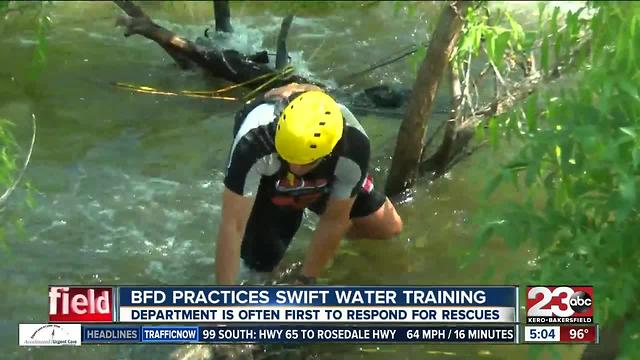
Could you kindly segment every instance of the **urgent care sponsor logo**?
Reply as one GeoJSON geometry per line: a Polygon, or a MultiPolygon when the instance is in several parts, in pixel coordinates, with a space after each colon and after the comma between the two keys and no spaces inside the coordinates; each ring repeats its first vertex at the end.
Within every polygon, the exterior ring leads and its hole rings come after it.
{"type": "Polygon", "coordinates": [[[81,345],[81,324],[19,324],[19,346],[77,346],[81,345]]]}

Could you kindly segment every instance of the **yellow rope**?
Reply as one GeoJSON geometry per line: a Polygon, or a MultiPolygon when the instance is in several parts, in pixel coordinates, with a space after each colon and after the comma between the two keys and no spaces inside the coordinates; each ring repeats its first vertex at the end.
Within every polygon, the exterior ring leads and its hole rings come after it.
{"type": "Polygon", "coordinates": [[[267,78],[272,76],[276,76],[279,74],[277,73],[267,73],[246,81],[228,86],[224,88],[216,90],[202,91],[189,91],[189,93],[200,94],[214,94],[228,91],[235,88],[241,87],[261,79],[267,78]]]}
{"type": "Polygon", "coordinates": [[[294,70],[292,66],[287,66],[278,73],[271,79],[267,81],[253,90],[251,92],[244,96],[243,100],[251,100],[256,93],[257,93],[269,84],[273,82],[282,78],[288,77],[293,71],[294,70]]]}
{"type": "Polygon", "coordinates": [[[204,98],[226,100],[231,100],[236,101],[240,99],[234,97],[220,96],[198,94],[194,94],[187,91],[182,91],[178,93],[166,91],[161,90],[147,86],[140,86],[118,82],[114,86],[129,90],[135,92],[152,94],[172,96],[183,96],[199,98],[204,98]]]}
{"type": "Polygon", "coordinates": [[[234,97],[222,96],[207,95],[189,94],[181,94],[184,96],[199,98],[217,99],[222,100],[238,101],[239,99],[234,97]]]}
{"type": "Polygon", "coordinates": [[[118,82],[114,84],[117,87],[127,89],[135,92],[155,94],[174,96],[177,96],[178,94],[173,92],[163,91],[151,87],[145,86],[139,86],[118,82]]]}
{"type": "Polygon", "coordinates": [[[147,86],[141,86],[118,82],[114,84],[117,87],[127,89],[134,92],[153,94],[172,96],[182,96],[236,101],[241,99],[235,97],[215,95],[249,84],[262,79],[269,79],[260,85],[243,97],[243,100],[251,100],[255,94],[259,92],[271,83],[277,80],[289,77],[294,70],[293,66],[288,66],[278,72],[268,73],[240,83],[231,85],[221,89],[205,91],[197,91],[183,90],[178,93],[174,92],[159,90],[159,89],[147,86]]]}

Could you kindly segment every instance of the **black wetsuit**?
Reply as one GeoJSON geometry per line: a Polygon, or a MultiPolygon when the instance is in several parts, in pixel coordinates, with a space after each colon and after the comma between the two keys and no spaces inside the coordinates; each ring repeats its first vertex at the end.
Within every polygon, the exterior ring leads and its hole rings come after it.
{"type": "Polygon", "coordinates": [[[256,196],[243,238],[241,254],[247,266],[258,271],[272,271],[282,258],[291,240],[299,228],[305,207],[321,215],[329,197],[344,199],[357,197],[350,213],[350,218],[367,216],[381,207],[385,200],[385,196],[373,190],[373,182],[367,171],[370,153],[370,143],[365,131],[348,109],[340,105],[345,124],[342,137],[330,155],[324,158],[312,171],[300,178],[290,173],[287,164],[277,153],[275,147],[275,129],[280,112],[286,104],[266,101],[261,97],[248,104],[236,114],[233,134],[234,139],[230,152],[224,184],[231,191],[242,196],[256,196]]]}

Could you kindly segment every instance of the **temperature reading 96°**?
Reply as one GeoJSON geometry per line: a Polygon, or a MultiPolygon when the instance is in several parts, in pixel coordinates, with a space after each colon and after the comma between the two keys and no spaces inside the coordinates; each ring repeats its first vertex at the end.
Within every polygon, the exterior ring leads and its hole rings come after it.
{"type": "Polygon", "coordinates": [[[589,329],[570,329],[569,331],[569,335],[570,339],[574,340],[581,340],[585,338],[585,334],[586,336],[589,332],[589,329]]]}

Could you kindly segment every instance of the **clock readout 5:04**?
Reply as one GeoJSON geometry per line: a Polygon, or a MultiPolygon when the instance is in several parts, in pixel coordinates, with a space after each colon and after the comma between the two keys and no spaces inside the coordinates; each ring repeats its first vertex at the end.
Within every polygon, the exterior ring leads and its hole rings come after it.
{"type": "Polygon", "coordinates": [[[561,337],[560,334],[560,327],[556,326],[525,326],[525,330],[524,334],[525,338],[525,342],[559,342],[561,337]]]}

